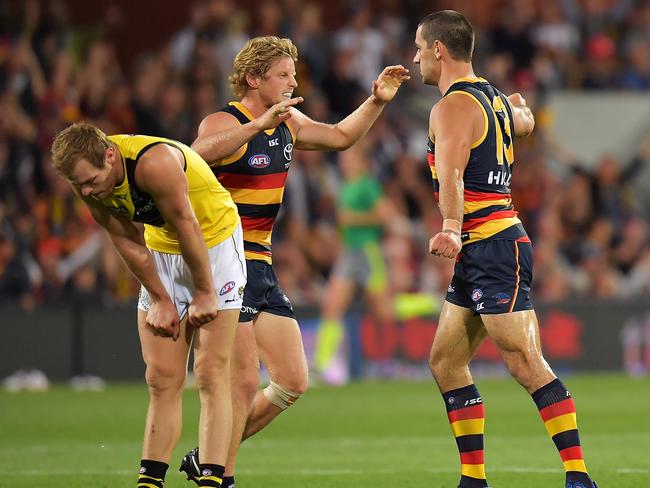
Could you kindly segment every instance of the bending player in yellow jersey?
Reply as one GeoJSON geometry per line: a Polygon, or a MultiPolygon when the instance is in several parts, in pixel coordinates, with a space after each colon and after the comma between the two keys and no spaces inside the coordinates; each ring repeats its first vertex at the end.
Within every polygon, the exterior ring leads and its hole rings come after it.
{"type": "Polygon", "coordinates": [[[246,279],[241,227],[235,206],[229,194],[218,182],[204,160],[190,148],[177,142],[157,137],[117,135],[107,137],[99,128],[80,122],[69,127],[56,136],[52,149],[53,163],[57,171],[66,178],[91,211],[93,217],[108,233],[115,247],[129,268],[142,284],[138,308],[138,327],[150,396],[138,484],[140,488],[162,487],[169,460],[181,432],[181,403],[190,345],[194,345],[194,372],[201,402],[199,437],[203,461],[200,467],[199,486],[220,487],[231,431],[230,357],[246,279]],[[133,222],[144,223],[144,231],[133,222]]]}
{"type": "MultiPolygon", "coordinates": [[[[234,483],[233,473],[240,441],[259,431],[298,399],[307,389],[307,366],[299,328],[289,301],[282,291],[271,264],[271,235],[273,223],[281,204],[287,172],[290,168],[293,148],[308,150],[344,150],[360,139],[369,129],[382,112],[385,104],[392,100],[403,81],[409,78],[407,70],[401,66],[386,67],[373,84],[371,96],[351,114],[337,124],[331,125],[313,121],[295,107],[303,98],[292,96],[297,86],[295,68],[297,49],[291,40],[270,36],[251,39],[236,56],[230,82],[237,100],[202,121],[193,148],[208,161],[224,186],[231,191],[243,221],[245,251],[249,278],[236,337],[233,365],[233,397],[234,405],[233,434],[226,470],[225,486],[230,488],[234,483]],[[272,383],[263,390],[258,392],[260,355],[270,373],[272,383]]],[[[194,478],[197,455],[195,450],[184,458],[180,468],[194,478]]]]}

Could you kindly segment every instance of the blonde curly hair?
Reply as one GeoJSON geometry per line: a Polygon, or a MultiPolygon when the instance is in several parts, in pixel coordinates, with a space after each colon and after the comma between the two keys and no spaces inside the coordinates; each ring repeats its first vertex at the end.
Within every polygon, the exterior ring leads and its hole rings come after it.
{"type": "Polygon", "coordinates": [[[236,56],[233,63],[233,71],[229,78],[230,87],[235,96],[239,99],[244,98],[249,87],[246,77],[249,74],[256,77],[264,77],[274,62],[283,57],[291,57],[295,63],[298,58],[298,50],[294,43],[288,38],[279,38],[275,36],[266,36],[262,37],[257,37],[249,40],[236,56]]]}

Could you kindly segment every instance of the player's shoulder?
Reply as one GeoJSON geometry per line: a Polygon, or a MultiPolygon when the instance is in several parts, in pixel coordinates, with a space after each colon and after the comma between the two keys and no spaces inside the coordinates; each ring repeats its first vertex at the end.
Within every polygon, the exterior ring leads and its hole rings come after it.
{"type": "Polygon", "coordinates": [[[438,120],[455,119],[459,117],[464,118],[473,113],[473,111],[477,109],[476,102],[469,97],[465,96],[457,96],[456,94],[466,92],[453,92],[443,97],[432,107],[430,116],[432,120],[438,120]]]}
{"type": "Polygon", "coordinates": [[[223,110],[219,110],[204,117],[199,126],[199,134],[207,132],[208,133],[212,133],[217,132],[231,128],[240,124],[240,122],[234,114],[228,111],[223,110]]]}

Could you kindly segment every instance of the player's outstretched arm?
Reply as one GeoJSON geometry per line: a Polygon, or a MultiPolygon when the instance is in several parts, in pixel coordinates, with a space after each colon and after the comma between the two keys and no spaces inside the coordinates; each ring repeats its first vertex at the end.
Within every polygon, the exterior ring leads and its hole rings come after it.
{"type": "Polygon", "coordinates": [[[133,274],[148,291],[151,301],[151,306],[147,314],[147,323],[158,335],[169,336],[176,340],[179,334],[179,318],[175,306],[166,291],[160,279],[151,254],[146,246],[142,232],[133,222],[124,217],[118,216],[92,197],[83,197],[75,188],[75,191],[87,205],[95,221],[105,229],[118,253],[129,269],[133,274]]]}
{"type": "Polygon", "coordinates": [[[187,178],[183,170],[184,160],[181,151],[165,144],[158,144],[149,149],[140,159],[135,175],[138,186],[150,194],[166,223],[176,230],[182,255],[190,270],[195,290],[193,301],[188,312],[190,324],[197,327],[216,318],[218,305],[213,284],[212,273],[205,241],[197,219],[189,201],[187,178]]]}
{"type": "Polygon", "coordinates": [[[217,164],[223,159],[234,154],[261,131],[274,128],[291,117],[290,107],[297,105],[303,101],[302,97],[295,97],[290,99],[281,101],[270,108],[261,116],[245,124],[239,124],[235,117],[225,112],[217,112],[209,115],[203,119],[199,126],[197,139],[193,142],[192,147],[199,155],[211,165],[217,164]]]}
{"type": "Polygon", "coordinates": [[[514,93],[507,97],[512,107],[514,131],[514,135],[517,137],[525,137],[531,134],[534,128],[535,124],[534,116],[530,108],[527,106],[525,98],[520,93],[514,93]]]}
{"type": "Polygon", "coordinates": [[[393,99],[402,83],[410,78],[408,69],[400,65],[386,67],[377,79],[373,82],[372,95],[352,113],[335,125],[316,122],[295,109],[290,109],[293,115],[290,124],[296,135],[296,148],[306,150],[344,150],[348,148],[364,136],[382,112],[384,105],[393,99]]]}

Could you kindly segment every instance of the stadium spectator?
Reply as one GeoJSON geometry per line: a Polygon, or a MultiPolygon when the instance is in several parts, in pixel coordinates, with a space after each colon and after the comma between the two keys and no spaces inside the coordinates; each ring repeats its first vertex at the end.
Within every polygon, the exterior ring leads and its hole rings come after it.
{"type": "MultiPolygon", "coordinates": [[[[75,286],[70,275],[62,283],[38,263],[58,263],[76,250],[69,246],[53,253],[52,236],[59,236],[70,211],[70,195],[63,195],[47,172],[49,146],[55,133],[74,121],[92,117],[99,126],[111,132],[165,134],[189,144],[200,121],[227,100],[227,74],[233,57],[251,34],[257,12],[231,0],[198,0],[187,11],[189,22],[156,49],[143,53],[123,64],[114,54],[120,40],[115,23],[120,16],[106,15],[102,25],[87,27],[73,24],[67,0],[29,2],[5,2],[0,17],[0,199],[8,222],[19,216],[37,231],[25,244],[15,243],[35,259],[30,269],[32,293],[37,302],[47,301],[75,286]],[[107,63],[119,69],[104,77],[107,63]]],[[[538,113],[539,129],[548,112],[545,104],[553,90],[580,88],[585,83],[609,90],[627,89],[648,90],[648,55],[650,48],[650,3],[646,1],[590,2],[567,0],[521,2],[488,0],[465,5],[481,39],[496,41],[481,43],[479,61],[489,80],[507,91],[526,87],[526,98],[538,113]],[[503,8],[516,21],[504,24],[493,15],[495,8],[503,8]],[[522,39],[516,51],[502,41],[509,36],[522,39]]],[[[407,6],[391,0],[363,3],[350,9],[350,17],[339,16],[319,2],[302,4],[285,0],[291,14],[281,18],[276,28],[294,35],[302,53],[298,78],[306,96],[305,113],[318,120],[336,121],[354,110],[365,90],[353,63],[357,52],[351,40],[380,35],[384,47],[373,46],[373,59],[396,59],[411,48],[411,39],[404,36],[405,26],[417,20],[407,6]],[[325,35],[325,26],[334,31],[334,35],[325,35]]],[[[606,266],[620,268],[614,250],[629,213],[646,221],[650,204],[640,188],[642,171],[627,179],[622,191],[592,201],[595,161],[584,161],[586,176],[573,175],[566,180],[556,177],[552,161],[562,155],[553,148],[545,148],[544,130],[519,148],[513,197],[532,238],[545,239],[542,220],[552,213],[560,218],[558,242],[549,246],[569,276],[568,284],[553,294],[580,298],[591,288],[583,264],[576,255],[577,231],[588,232],[594,216],[604,207],[616,232],[605,257],[606,266]]],[[[402,154],[412,154],[417,171],[427,170],[418,151],[423,136],[420,122],[433,95],[418,83],[409,83],[401,89],[400,102],[377,127],[375,155],[380,182],[395,204],[407,207],[413,229],[410,245],[415,249],[426,248],[422,230],[432,229],[432,203],[422,195],[422,177],[404,179],[402,154]]],[[[338,177],[334,162],[310,163],[317,156],[296,154],[296,185],[307,184],[308,213],[291,204],[291,195],[302,191],[288,186],[285,213],[280,215],[274,238],[278,254],[286,243],[288,256],[297,251],[292,242],[297,234],[308,271],[321,285],[332,264],[333,214],[331,191],[338,177]],[[304,232],[282,222],[301,218],[304,232]]],[[[110,303],[134,299],[137,287],[117,258],[109,256],[104,245],[91,262],[102,297],[110,303]]],[[[629,162],[616,156],[617,164],[602,163],[602,179],[609,172],[625,178],[629,162]]],[[[418,283],[438,283],[446,271],[427,263],[425,280],[415,277],[418,283]]],[[[551,275],[541,271],[536,274],[536,290],[553,290],[551,275]]],[[[91,235],[95,225],[82,211],[74,217],[91,235]]],[[[642,269],[643,251],[622,267],[629,270],[642,269]]],[[[616,296],[643,293],[637,285],[624,286],[616,296]]],[[[311,292],[295,296],[306,305],[318,305],[311,292]]],[[[624,284],[632,277],[623,271],[624,284]]],[[[281,272],[292,274],[290,265],[281,272]]],[[[422,266],[423,255],[415,254],[422,266]]]]}

